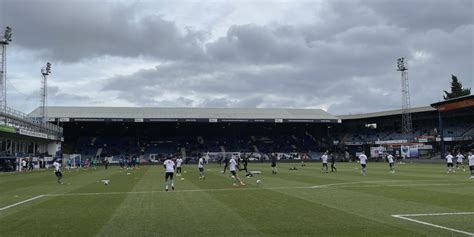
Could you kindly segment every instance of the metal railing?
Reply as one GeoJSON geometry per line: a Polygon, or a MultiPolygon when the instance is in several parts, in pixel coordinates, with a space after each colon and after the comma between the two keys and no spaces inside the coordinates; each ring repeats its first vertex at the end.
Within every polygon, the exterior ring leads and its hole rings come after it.
{"type": "Polygon", "coordinates": [[[18,128],[26,129],[32,131],[45,133],[49,135],[53,135],[61,137],[63,133],[63,128],[61,127],[45,121],[40,120],[42,119],[28,117],[25,113],[22,112],[9,107],[4,110],[0,110],[0,120],[5,124],[9,124],[13,125],[18,128]]]}

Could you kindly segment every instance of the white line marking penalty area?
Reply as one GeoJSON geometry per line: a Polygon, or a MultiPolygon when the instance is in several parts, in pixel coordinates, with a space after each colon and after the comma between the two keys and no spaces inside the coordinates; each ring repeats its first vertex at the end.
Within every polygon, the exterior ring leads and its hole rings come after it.
{"type": "MultiPolygon", "coordinates": [[[[318,185],[309,186],[277,187],[257,187],[235,188],[209,189],[202,189],[180,190],[172,191],[175,192],[210,192],[229,191],[262,190],[274,190],[297,189],[313,189],[334,187],[338,187],[342,188],[347,187],[368,187],[391,186],[431,186],[454,185],[452,184],[432,184],[428,183],[408,184],[403,184],[403,182],[397,181],[364,181],[360,182],[352,182],[338,183],[318,185]]],[[[68,193],[48,194],[44,194],[33,197],[29,199],[18,202],[4,207],[0,207],[0,212],[41,198],[46,197],[74,196],[81,196],[104,195],[139,194],[162,193],[166,192],[162,190],[151,190],[149,191],[141,191],[119,192],[108,192],[86,193],[68,193]]],[[[419,181],[441,181],[439,180],[416,180],[419,181]]]]}
{"type": "Polygon", "coordinates": [[[412,217],[431,216],[436,216],[457,215],[474,215],[474,212],[457,212],[455,213],[435,213],[415,214],[404,214],[392,215],[392,217],[401,219],[433,227],[450,231],[462,234],[469,236],[474,236],[474,233],[469,232],[461,230],[451,228],[422,221],[411,218],[408,217],[412,217]]]}
{"type": "Polygon", "coordinates": [[[30,202],[37,199],[44,197],[46,195],[40,195],[33,197],[29,199],[18,202],[4,207],[0,208],[0,212],[1,211],[17,206],[25,203],[30,202]]]}

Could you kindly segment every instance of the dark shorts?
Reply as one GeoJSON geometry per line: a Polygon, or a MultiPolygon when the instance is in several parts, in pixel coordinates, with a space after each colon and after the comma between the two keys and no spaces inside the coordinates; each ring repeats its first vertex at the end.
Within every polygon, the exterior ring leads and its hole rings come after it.
{"type": "Polygon", "coordinates": [[[204,168],[199,168],[200,173],[201,172],[204,172],[204,168]]]}
{"type": "Polygon", "coordinates": [[[453,167],[453,163],[447,163],[447,167],[453,167]]]}
{"type": "Polygon", "coordinates": [[[276,167],[276,163],[272,163],[271,166],[272,167],[276,167]]]}
{"type": "Polygon", "coordinates": [[[394,163],[389,163],[389,166],[392,167],[394,166],[394,163]]]}
{"type": "Polygon", "coordinates": [[[55,171],[55,175],[58,177],[62,177],[62,175],[61,171],[55,171]]]}
{"type": "Polygon", "coordinates": [[[456,162],[457,166],[458,165],[462,164],[462,162],[456,162]]]}
{"type": "Polygon", "coordinates": [[[366,164],[361,164],[362,169],[363,168],[366,168],[366,164]]]}
{"type": "Polygon", "coordinates": [[[230,171],[230,173],[234,176],[236,176],[236,171],[230,171]]]}
{"type": "Polygon", "coordinates": [[[470,170],[473,171],[474,171],[474,166],[470,166],[470,170]]]}
{"type": "Polygon", "coordinates": [[[173,179],[174,173],[172,172],[166,172],[165,175],[165,179],[169,179],[167,178],[173,179]]]}

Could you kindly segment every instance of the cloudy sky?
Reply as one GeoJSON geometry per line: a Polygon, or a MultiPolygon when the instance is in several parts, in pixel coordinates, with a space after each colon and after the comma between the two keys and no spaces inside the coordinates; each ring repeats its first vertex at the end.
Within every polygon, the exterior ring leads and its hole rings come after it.
{"type": "Polygon", "coordinates": [[[408,61],[412,106],[425,106],[442,99],[442,90],[449,88],[450,74],[456,74],[465,87],[474,87],[474,0],[393,0],[263,1],[162,1],[14,0],[0,0],[0,27],[11,26],[13,30],[13,42],[8,47],[8,105],[27,113],[39,106],[40,70],[47,61],[52,63],[52,73],[49,78],[49,105],[195,107],[322,108],[333,114],[345,114],[397,109],[401,107],[400,76],[396,69],[396,58],[405,57],[408,61]]]}

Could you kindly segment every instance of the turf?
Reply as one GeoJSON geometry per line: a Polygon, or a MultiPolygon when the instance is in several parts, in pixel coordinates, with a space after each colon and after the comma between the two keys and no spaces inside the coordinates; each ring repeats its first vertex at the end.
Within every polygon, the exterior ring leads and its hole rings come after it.
{"type": "MultiPolygon", "coordinates": [[[[250,170],[259,170],[263,173],[243,181],[248,185],[234,188],[228,174],[222,175],[220,166],[213,164],[206,167],[206,180],[199,180],[196,165],[185,166],[183,177],[176,177],[176,191],[164,192],[164,172],[162,166],[142,166],[139,170],[123,171],[116,166],[105,170],[102,166],[95,170],[65,172],[64,185],[57,184],[52,171],[35,171],[30,173],[0,174],[0,208],[41,195],[46,196],[0,211],[0,236],[467,236],[462,234],[391,217],[395,214],[474,212],[474,180],[467,180],[468,172],[445,173],[445,167],[440,164],[406,164],[397,166],[397,173],[391,175],[385,163],[369,163],[367,177],[362,177],[356,163],[339,163],[337,173],[323,174],[319,163],[311,163],[302,168],[299,164],[279,163],[279,173],[272,176],[269,164],[249,164],[250,170]],[[110,185],[101,184],[100,179],[110,179],[110,185]],[[288,170],[295,165],[299,170],[288,170]],[[257,178],[261,180],[261,185],[256,183],[257,178]]],[[[457,216],[434,216],[412,217],[415,219],[472,233],[474,224],[474,215],[457,216]]]]}

